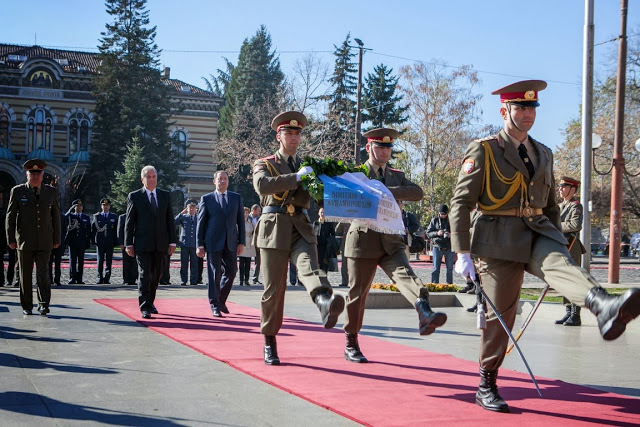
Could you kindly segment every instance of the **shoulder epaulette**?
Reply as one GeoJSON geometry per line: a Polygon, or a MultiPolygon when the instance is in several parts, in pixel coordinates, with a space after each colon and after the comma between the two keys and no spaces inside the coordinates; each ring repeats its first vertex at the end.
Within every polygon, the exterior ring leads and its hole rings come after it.
{"type": "Polygon", "coordinates": [[[259,160],[275,160],[276,156],[274,155],[272,155],[270,156],[258,159],[259,160]]]}
{"type": "Polygon", "coordinates": [[[474,140],[473,142],[481,143],[482,142],[492,140],[498,140],[497,135],[493,135],[483,138],[474,140]]]}
{"type": "Polygon", "coordinates": [[[389,170],[396,172],[403,172],[402,170],[390,167],[389,166],[389,170]]]}

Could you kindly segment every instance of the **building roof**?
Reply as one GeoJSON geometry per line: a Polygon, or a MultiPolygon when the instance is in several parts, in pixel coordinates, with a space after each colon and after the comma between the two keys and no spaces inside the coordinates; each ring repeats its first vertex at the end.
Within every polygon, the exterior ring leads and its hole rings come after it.
{"type": "MultiPolygon", "coordinates": [[[[22,63],[30,59],[44,58],[55,60],[66,73],[75,74],[97,74],[100,63],[99,54],[95,52],[87,52],[53,49],[37,46],[27,46],[4,44],[0,43],[0,68],[19,69],[22,63]]],[[[217,98],[213,93],[176,79],[163,79],[163,81],[173,89],[174,93],[186,96],[191,96],[213,98],[217,98]]]]}

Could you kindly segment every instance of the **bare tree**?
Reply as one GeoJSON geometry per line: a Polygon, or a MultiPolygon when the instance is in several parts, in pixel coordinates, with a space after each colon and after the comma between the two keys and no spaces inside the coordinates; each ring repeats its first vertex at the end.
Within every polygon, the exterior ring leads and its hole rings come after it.
{"type": "Polygon", "coordinates": [[[325,98],[330,88],[327,84],[327,79],[329,75],[329,68],[315,52],[311,52],[296,61],[293,68],[293,75],[286,82],[287,89],[290,99],[292,109],[304,113],[309,109],[312,109],[325,98]]]}

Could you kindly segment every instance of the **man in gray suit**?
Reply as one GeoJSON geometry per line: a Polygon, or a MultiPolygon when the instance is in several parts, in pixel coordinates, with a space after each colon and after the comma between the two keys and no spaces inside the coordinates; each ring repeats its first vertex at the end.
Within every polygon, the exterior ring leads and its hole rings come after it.
{"type": "Polygon", "coordinates": [[[229,180],[228,174],[224,171],[217,171],[214,176],[215,191],[202,196],[198,209],[197,232],[197,256],[202,257],[207,253],[208,293],[209,302],[214,317],[223,317],[221,313],[230,313],[225,304],[237,272],[237,256],[242,254],[245,244],[245,228],[243,203],[240,194],[227,191],[229,180]]]}
{"type": "Polygon", "coordinates": [[[128,194],[125,230],[125,239],[126,251],[129,256],[136,257],[139,269],[139,282],[138,287],[140,312],[144,319],[150,319],[152,314],[158,314],[154,304],[156,292],[165,263],[167,259],[167,254],[172,255],[175,250],[177,241],[174,222],[170,200],[170,195],[168,191],[157,189],[157,172],[153,166],[145,166],[141,172],[142,188],[128,194]]]}
{"type": "Polygon", "coordinates": [[[48,264],[51,250],[60,246],[60,217],[58,196],[55,188],[43,184],[43,176],[46,162],[39,159],[32,159],[25,162],[23,167],[26,171],[27,183],[16,186],[11,190],[6,223],[7,241],[11,249],[17,249],[19,263],[20,285],[20,300],[24,315],[31,315],[33,307],[32,278],[33,264],[36,263],[36,275],[38,290],[38,310],[42,316],[50,312],[49,307],[51,296],[49,269],[48,264]]]}

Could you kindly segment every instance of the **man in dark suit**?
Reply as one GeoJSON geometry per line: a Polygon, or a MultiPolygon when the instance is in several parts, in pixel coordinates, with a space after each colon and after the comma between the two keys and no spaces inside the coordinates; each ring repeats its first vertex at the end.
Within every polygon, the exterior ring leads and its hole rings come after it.
{"type": "Polygon", "coordinates": [[[125,232],[126,214],[121,214],[118,218],[118,229],[117,236],[119,245],[122,253],[123,270],[123,284],[128,285],[135,285],[138,277],[138,272],[135,258],[130,256],[126,253],[124,244],[125,240],[125,232]]]}
{"type": "Polygon", "coordinates": [[[230,313],[225,304],[237,272],[237,256],[243,253],[245,242],[245,228],[243,203],[240,194],[228,191],[229,177],[225,171],[217,171],[214,176],[214,182],[216,190],[203,196],[199,204],[197,227],[197,256],[202,257],[207,253],[208,293],[209,301],[214,317],[223,317],[221,313],[230,313]]]}
{"type": "Polygon", "coordinates": [[[139,281],[138,285],[139,301],[139,306],[143,318],[147,319],[151,318],[151,313],[157,314],[154,304],[158,284],[167,258],[167,254],[172,255],[175,250],[177,241],[174,222],[170,200],[170,195],[168,191],[157,189],[157,172],[153,166],[145,166],[141,172],[142,188],[128,194],[125,229],[125,239],[126,251],[129,256],[136,257],[139,269],[139,281]]]}
{"type": "Polygon", "coordinates": [[[91,236],[91,220],[89,216],[83,213],[83,202],[79,199],[72,201],[72,205],[64,215],[68,220],[68,224],[64,241],[69,246],[70,250],[69,260],[70,262],[70,277],[69,284],[84,284],[83,279],[83,272],[85,252],[90,246],[91,236]]]}
{"type": "Polygon", "coordinates": [[[48,263],[51,250],[60,246],[60,217],[58,196],[55,188],[43,184],[43,175],[46,162],[39,159],[32,159],[25,162],[23,167],[26,171],[27,183],[15,186],[11,191],[6,222],[6,231],[8,244],[11,249],[17,249],[20,277],[20,300],[24,315],[31,315],[33,307],[32,276],[34,261],[36,265],[36,274],[38,290],[38,310],[42,316],[48,314],[51,294],[48,263]]]}
{"type": "Polygon", "coordinates": [[[101,212],[93,214],[93,220],[91,229],[94,242],[96,244],[98,259],[98,273],[99,277],[98,284],[110,284],[110,280],[112,264],[113,252],[114,247],[118,245],[117,234],[117,226],[118,218],[115,214],[110,212],[110,208],[111,204],[109,199],[103,198],[101,201],[101,212]],[[106,268],[103,267],[106,260],[106,268]]]}

